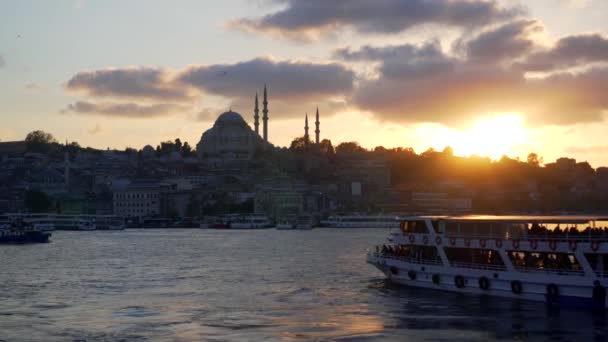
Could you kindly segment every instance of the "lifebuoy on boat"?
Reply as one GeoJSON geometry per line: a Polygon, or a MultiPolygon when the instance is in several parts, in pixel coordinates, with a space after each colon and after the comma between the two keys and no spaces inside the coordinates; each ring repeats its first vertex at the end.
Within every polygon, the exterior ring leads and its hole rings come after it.
{"type": "Polygon", "coordinates": [[[435,239],[435,241],[437,245],[441,245],[442,244],[442,240],[440,236],[437,236],[435,239]]]}
{"type": "Polygon", "coordinates": [[[408,271],[408,276],[411,280],[415,280],[416,278],[416,272],[412,270],[408,271]]]}
{"type": "Polygon", "coordinates": [[[501,248],[502,248],[503,243],[502,239],[496,239],[495,242],[496,247],[501,248]]]}
{"type": "Polygon", "coordinates": [[[486,244],[486,240],[484,239],[480,239],[479,242],[481,247],[484,248],[485,248],[486,244]]]}
{"type": "Polygon", "coordinates": [[[479,278],[479,286],[482,290],[486,291],[489,289],[490,285],[489,280],[487,277],[483,276],[484,277],[479,278]]]}
{"type": "Polygon", "coordinates": [[[467,238],[465,238],[464,241],[465,246],[469,247],[471,243],[471,239],[467,238]]]}
{"type": "Polygon", "coordinates": [[[461,275],[456,275],[454,279],[455,286],[458,288],[464,288],[465,284],[464,277],[461,275]]]}
{"type": "Polygon", "coordinates": [[[574,240],[570,240],[569,242],[569,246],[572,251],[575,251],[577,248],[577,242],[574,240]]]}
{"type": "Polygon", "coordinates": [[[449,240],[451,245],[454,246],[456,242],[456,238],[454,237],[450,237],[449,240]]]}
{"type": "Polygon", "coordinates": [[[600,242],[598,241],[592,241],[590,246],[593,251],[597,251],[599,248],[600,242]]]}
{"type": "Polygon", "coordinates": [[[427,243],[428,245],[429,239],[427,235],[424,235],[423,238],[423,242],[426,246],[427,243]]]}
{"type": "Polygon", "coordinates": [[[512,245],[514,249],[518,249],[519,247],[519,240],[515,239],[512,241],[512,245]]]}
{"type": "Polygon", "coordinates": [[[532,249],[535,250],[537,249],[538,245],[538,241],[536,240],[529,240],[529,244],[532,249]]]}
{"type": "Polygon", "coordinates": [[[555,240],[550,240],[548,244],[549,244],[550,249],[554,251],[556,249],[557,243],[555,240]]]}
{"type": "Polygon", "coordinates": [[[517,294],[521,294],[522,292],[522,285],[520,281],[516,280],[515,280],[511,282],[511,288],[513,293],[517,294]]]}
{"type": "Polygon", "coordinates": [[[546,289],[547,293],[547,297],[548,296],[550,300],[556,300],[559,296],[559,289],[557,285],[552,283],[553,284],[548,284],[546,289]]]}
{"type": "Polygon", "coordinates": [[[410,243],[414,243],[415,239],[415,236],[412,234],[410,234],[408,238],[410,243]]]}

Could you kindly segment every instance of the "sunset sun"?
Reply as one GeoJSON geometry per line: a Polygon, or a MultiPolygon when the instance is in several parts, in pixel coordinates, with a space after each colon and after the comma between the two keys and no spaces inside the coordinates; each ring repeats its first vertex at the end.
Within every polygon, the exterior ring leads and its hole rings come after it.
{"type": "Polygon", "coordinates": [[[451,146],[455,154],[463,156],[477,155],[498,159],[504,155],[508,155],[514,151],[518,146],[526,142],[526,131],[523,125],[521,115],[511,113],[507,114],[502,114],[481,118],[471,127],[465,130],[451,131],[445,134],[440,144],[436,145],[451,146]]]}

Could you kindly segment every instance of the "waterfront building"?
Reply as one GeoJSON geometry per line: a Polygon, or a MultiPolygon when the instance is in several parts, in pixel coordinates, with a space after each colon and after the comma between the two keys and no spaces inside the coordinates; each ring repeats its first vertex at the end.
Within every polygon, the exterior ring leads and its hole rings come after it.
{"type": "Polygon", "coordinates": [[[133,217],[156,216],[161,214],[161,188],[159,184],[155,183],[145,183],[132,183],[124,187],[115,189],[113,193],[113,200],[114,214],[123,217],[133,217]]]}

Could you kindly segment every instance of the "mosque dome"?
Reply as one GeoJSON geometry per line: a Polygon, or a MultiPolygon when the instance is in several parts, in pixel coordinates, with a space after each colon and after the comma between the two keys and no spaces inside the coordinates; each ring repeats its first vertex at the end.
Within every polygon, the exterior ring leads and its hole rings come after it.
{"type": "Polygon", "coordinates": [[[147,145],[143,147],[142,151],[142,155],[145,157],[153,157],[155,154],[155,150],[151,145],[147,145]]]}
{"type": "Polygon", "coordinates": [[[262,140],[250,127],[239,113],[230,110],[219,115],[213,126],[202,134],[201,139],[197,146],[197,150],[199,157],[210,156],[216,156],[228,159],[250,159],[262,140]]]}
{"type": "Polygon", "coordinates": [[[238,113],[230,110],[230,111],[220,114],[216,121],[214,126],[217,125],[246,125],[246,123],[242,116],[238,113]]]}

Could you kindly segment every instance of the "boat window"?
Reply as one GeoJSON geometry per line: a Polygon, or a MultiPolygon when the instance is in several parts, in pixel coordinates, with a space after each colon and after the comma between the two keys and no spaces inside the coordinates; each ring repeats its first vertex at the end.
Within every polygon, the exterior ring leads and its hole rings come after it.
{"type": "Polygon", "coordinates": [[[383,245],[381,246],[377,246],[376,252],[381,254],[386,257],[391,257],[414,263],[423,263],[442,264],[441,259],[435,246],[426,246],[404,245],[383,245]]]}
{"type": "Polygon", "coordinates": [[[406,233],[428,233],[425,222],[423,221],[405,221],[401,223],[402,232],[406,233]]]}
{"type": "Polygon", "coordinates": [[[505,265],[498,252],[490,249],[467,248],[449,247],[444,248],[447,257],[451,265],[456,267],[473,265],[498,267],[504,269],[505,265]]]}
{"type": "Polygon", "coordinates": [[[574,254],[568,253],[542,252],[533,252],[509,251],[507,253],[511,261],[516,268],[522,268],[552,271],[569,271],[582,272],[582,269],[574,254]]]}
{"type": "Polygon", "coordinates": [[[585,257],[596,274],[601,277],[608,277],[608,254],[589,253],[584,255],[585,257]]]}

